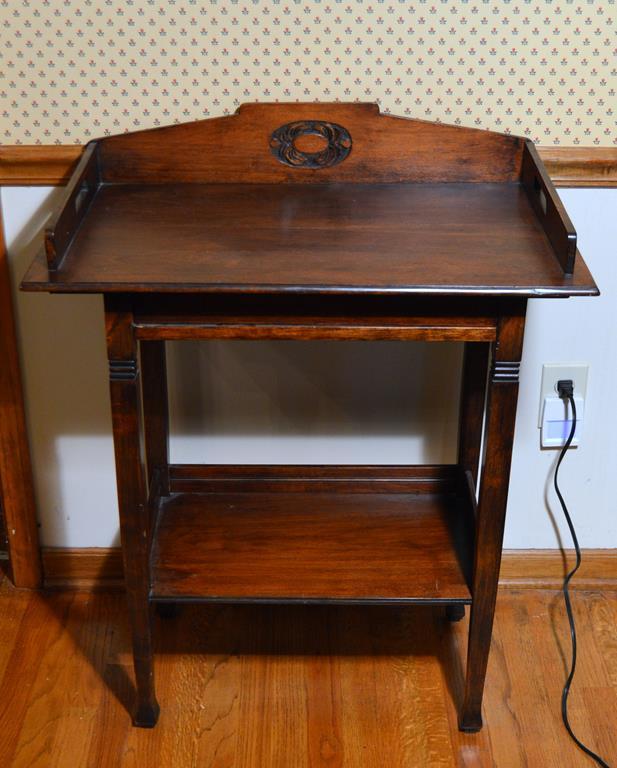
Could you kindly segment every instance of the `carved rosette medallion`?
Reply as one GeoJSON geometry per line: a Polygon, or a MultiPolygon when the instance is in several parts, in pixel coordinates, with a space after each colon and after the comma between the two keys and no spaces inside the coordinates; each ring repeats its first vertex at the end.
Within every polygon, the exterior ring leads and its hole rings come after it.
{"type": "Polygon", "coordinates": [[[326,168],[337,164],[346,159],[352,149],[352,140],[348,131],[338,124],[316,120],[306,120],[288,123],[277,128],[272,134],[270,140],[271,153],[282,163],[295,168],[314,169],[326,168]],[[307,151],[300,148],[304,137],[316,137],[315,143],[325,145],[316,151],[307,151]]]}

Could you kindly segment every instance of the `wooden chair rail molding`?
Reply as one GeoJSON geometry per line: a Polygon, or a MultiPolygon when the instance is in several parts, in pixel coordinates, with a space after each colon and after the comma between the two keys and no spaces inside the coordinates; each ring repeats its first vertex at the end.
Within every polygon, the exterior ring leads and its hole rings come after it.
{"type": "MultiPolygon", "coordinates": [[[[82,154],[83,146],[55,145],[7,145],[0,147],[0,186],[51,186],[65,184],[82,154]]],[[[617,186],[617,148],[603,147],[554,147],[539,147],[539,153],[548,170],[555,185],[565,187],[608,187],[617,186]]]]}
{"type": "Polygon", "coordinates": [[[539,147],[539,153],[555,185],[565,187],[610,187],[617,186],[617,148],[561,147],[539,147]]]}
{"type": "MultiPolygon", "coordinates": [[[[44,587],[52,589],[91,590],[123,589],[123,576],[121,550],[117,548],[43,548],[44,587]]],[[[521,589],[529,588],[554,590],[561,588],[566,571],[566,562],[570,567],[574,560],[574,552],[549,549],[531,550],[504,550],[499,585],[504,588],[521,589]]],[[[570,588],[617,590],[617,558],[613,550],[587,549],[584,553],[583,564],[570,588]]]]}

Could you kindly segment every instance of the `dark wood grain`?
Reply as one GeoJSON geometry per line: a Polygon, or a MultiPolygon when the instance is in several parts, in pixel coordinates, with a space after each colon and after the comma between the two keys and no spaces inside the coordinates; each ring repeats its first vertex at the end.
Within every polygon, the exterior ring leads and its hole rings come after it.
{"type": "Polygon", "coordinates": [[[565,274],[570,276],[574,271],[577,249],[577,236],[574,227],[532,142],[527,140],[525,144],[521,174],[521,180],[541,224],[554,250],[556,256],[565,274]]]}
{"type": "Polygon", "coordinates": [[[237,492],[177,494],[161,501],[160,516],[152,564],[152,597],[169,598],[275,601],[358,601],[469,602],[471,598],[467,581],[469,555],[461,532],[468,509],[466,500],[458,500],[455,495],[418,494],[319,492],[286,491],[282,487],[273,492],[237,492]]]}
{"type": "MultiPolygon", "coordinates": [[[[236,115],[100,139],[89,144],[71,178],[64,200],[46,233],[46,253],[50,273],[59,267],[100,182],[104,186],[175,186],[179,184],[238,183],[254,185],[323,184],[330,186],[367,183],[424,184],[522,184],[561,267],[571,276],[576,254],[576,235],[547,174],[531,142],[503,134],[380,115],[376,105],[364,104],[255,104],[242,106],[236,115]]],[[[244,206],[241,198],[236,205],[236,212],[244,206]]]]}
{"type": "Polygon", "coordinates": [[[1,493],[0,496],[0,561],[5,555],[8,559],[8,545],[6,528],[6,524],[3,511],[1,493]]]}
{"type": "Polygon", "coordinates": [[[5,243],[2,216],[0,212],[0,504],[3,510],[8,538],[9,562],[12,579],[17,587],[38,588],[42,578],[31,461],[24,406],[19,355],[17,346],[16,331],[8,258],[5,243]]]}
{"type": "Polygon", "coordinates": [[[85,149],[74,171],[55,212],[45,228],[45,250],[48,268],[52,272],[59,267],[81,223],[84,219],[91,203],[98,192],[99,180],[96,142],[92,142],[85,149]]]}
{"type": "Polygon", "coordinates": [[[137,700],[133,718],[135,725],[153,727],[158,719],[159,709],[155,696],[150,606],[147,599],[150,585],[149,556],[152,537],[149,515],[146,474],[141,424],[141,395],[140,391],[137,344],[132,333],[132,315],[125,300],[107,297],[105,303],[106,334],[110,374],[110,387],[116,471],[125,582],[132,627],[133,653],[137,692],[137,700]]]}
{"type": "Polygon", "coordinates": [[[572,278],[566,278],[524,189],[517,184],[339,184],[319,185],[195,184],[101,187],[59,270],[48,274],[43,264],[35,264],[23,283],[28,290],[92,292],[110,291],[157,292],[336,292],[522,295],[537,296],[593,294],[598,290],[581,259],[572,278]]]}
{"type": "Polygon", "coordinates": [[[474,485],[477,486],[481,452],[482,430],[487,384],[487,374],[489,359],[489,345],[470,342],[466,342],[464,354],[459,417],[459,436],[458,457],[459,465],[466,471],[470,472],[474,485]]]}
{"type": "Polygon", "coordinates": [[[491,323],[462,318],[455,320],[443,318],[426,318],[424,323],[411,322],[406,318],[395,317],[389,318],[342,318],[337,322],[335,318],[313,317],[289,317],[219,316],[205,315],[192,324],[171,319],[155,323],[139,320],[136,325],[136,336],[141,340],[166,340],[170,341],[223,339],[230,340],[350,340],[365,341],[388,340],[411,341],[458,341],[463,340],[490,341],[495,339],[495,326],[491,323]]]}
{"type": "Polygon", "coordinates": [[[147,294],[134,297],[134,325],[137,338],[146,340],[153,339],[179,340],[186,339],[335,339],[369,340],[384,339],[438,341],[469,339],[492,341],[496,337],[497,305],[489,301],[481,302],[467,298],[371,296],[249,294],[243,296],[147,294]]]}
{"type": "Polygon", "coordinates": [[[346,181],[357,182],[441,181],[445,182],[514,181],[519,179],[523,142],[521,138],[480,130],[443,125],[380,114],[377,104],[343,103],[243,104],[235,115],[100,139],[102,179],[107,183],[137,182],[166,184],[179,182],[258,183],[298,182],[305,183],[346,181]],[[283,164],[271,153],[270,140],[273,132],[286,123],[306,120],[333,122],[349,131],[353,145],[350,155],[340,164],[318,169],[292,168],[283,164]]]}
{"type": "MultiPolygon", "coordinates": [[[[67,184],[83,151],[83,146],[71,145],[1,145],[0,150],[0,185],[15,186],[51,186],[67,184]]],[[[540,146],[536,147],[555,187],[594,187],[605,188],[617,186],[617,149],[606,147],[540,146]]]]}
{"type": "Polygon", "coordinates": [[[473,601],[471,611],[465,692],[459,719],[461,730],[478,731],[482,726],[481,706],[490,646],[502,550],[518,391],[518,367],[521,359],[525,320],[525,302],[504,306],[504,313],[499,324],[497,341],[494,346],[488,388],[485,424],[485,448],[476,516],[474,570],[472,589],[473,601]]]}
{"type": "Polygon", "coordinates": [[[140,353],[144,425],[144,435],[146,450],[146,459],[149,487],[153,485],[154,474],[158,472],[159,493],[166,496],[169,492],[169,421],[165,341],[154,341],[140,343],[140,353]]]}
{"type": "Polygon", "coordinates": [[[460,473],[457,465],[413,465],[401,466],[377,465],[230,465],[171,464],[170,469],[170,486],[174,492],[187,492],[194,491],[199,493],[252,491],[273,492],[278,489],[288,492],[325,492],[362,493],[389,492],[398,494],[405,493],[455,493],[460,487],[460,473]]]}

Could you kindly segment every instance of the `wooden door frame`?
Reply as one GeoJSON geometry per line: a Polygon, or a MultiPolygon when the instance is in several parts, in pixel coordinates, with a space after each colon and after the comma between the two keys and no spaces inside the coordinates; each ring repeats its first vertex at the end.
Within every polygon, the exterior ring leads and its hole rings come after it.
{"type": "MultiPolygon", "coordinates": [[[[16,586],[34,588],[42,585],[41,555],[38,538],[32,469],[28,440],[9,268],[0,209],[0,366],[0,401],[2,408],[0,423],[0,490],[7,527],[11,576],[16,586]]],[[[58,186],[67,182],[82,153],[82,146],[32,146],[0,146],[0,186],[58,186]]],[[[617,149],[604,147],[539,147],[540,154],[555,184],[566,187],[617,187],[617,149]]]]}
{"type": "Polygon", "coordinates": [[[37,588],[42,585],[42,569],[36,517],[32,470],[26,422],[19,355],[18,351],[9,266],[4,234],[3,219],[0,209],[0,492],[7,533],[10,576],[16,587],[37,588]]]}
{"type": "MultiPolygon", "coordinates": [[[[37,523],[33,476],[23,392],[21,369],[16,332],[15,311],[11,287],[10,270],[4,231],[3,212],[0,204],[0,498],[6,523],[9,558],[9,576],[16,587],[35,589],[43,586],[43,570],[37,523]]],[[[82,152],[82,146],[0,146],[0,188],[6,186],[55,186],[65,184],[82,152]]]]}

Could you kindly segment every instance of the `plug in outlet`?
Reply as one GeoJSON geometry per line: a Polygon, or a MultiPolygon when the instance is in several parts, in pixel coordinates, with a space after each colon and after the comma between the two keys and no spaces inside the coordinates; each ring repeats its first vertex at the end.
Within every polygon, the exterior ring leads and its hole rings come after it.
{"type": "Polygon", "coordinates": [[[538,426],[541,430],[541,447],[549,447],[558,448],[563,445],[571,427],[569,408],[564,401],[560,399],[557,390],[557,381],[571,379],[574,383],[574,394],[577,411],[577,428],[572,445],[576,447],[580,443],[585,406],[588,374],[588,365],[582,364],[563,365],[559,364],[545,364],[543,367],[538,426]]]}
{"type": "Polygon", "coordinates": [[[589,368],[588,364],[543,364],[538,420],[538,427],[540,428],[542,424],[542,418],[544,403],[546,397],[558,396],[557,389],[557,381],[571,379],[574,383],[574,395],[582,398],[585,402],[586,398],[587,383],[589,368]]]}

